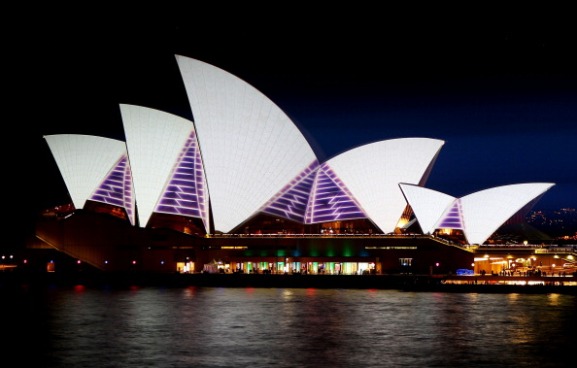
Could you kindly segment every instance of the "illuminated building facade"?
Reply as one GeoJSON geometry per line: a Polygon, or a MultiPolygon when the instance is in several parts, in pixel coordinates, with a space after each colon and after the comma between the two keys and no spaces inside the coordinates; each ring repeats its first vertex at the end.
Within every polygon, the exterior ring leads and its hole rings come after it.
{"type": "Polygon", "coordinates": [[[345,152],[321,163],[302,133],[282,110],[254,87],[222,69],[188,57],[175,56],[195,121],[146,107],[120,104],[125,141],[73,133],[44,136],[71,196],[73,216],[39,224],[37,234],[44,243],[104,270],[137,267],[142,269],[190,272],[227,268],[231,272],[381,273],[410,271],[430,272],[470,267],[474,257],[468,245],[482,243],[505,221],[534,201],[554,184],[538,183],[495,188],[458,199],[424,188],[444,141],[426,138],[401,138],[370,143],[345,152]],[[431,235],[443,228],[459,229],[464,233],[464,242],[456,243],[431,235]],[[424,236],[410,229],[419,226],[424,236]]]}

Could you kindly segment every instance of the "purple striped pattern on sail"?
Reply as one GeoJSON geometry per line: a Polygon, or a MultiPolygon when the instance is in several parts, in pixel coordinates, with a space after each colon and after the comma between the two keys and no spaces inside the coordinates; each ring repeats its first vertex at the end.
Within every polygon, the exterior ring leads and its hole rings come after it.
{"type": "Polygon", "coordinates": [[[344,220],[361,219],[367,217],[344,184],[329,166],[325,162],[317,171],[317,175],[316,180],[310,200],[306,215],[306,223],[311,224],[344,220]]]}
{"type": "Polygon", "coordinates": [[[205,188],[205,179],[201,157],[197,142],[195,133],[192,132],[174,168],[169,182],[162,196],[155,209],[155,212],[199,218],[203,219],[204,222],[207,217],[207,194],[205,188]]]}
{"type": "Polygon", "coordinates": [[[316,160],[310,165],[286,186],[263,207],[262,212],[299,222],[303,224],[307,205],[314,181],[316,169],[318,168],[318,162],[316,160]]]}
{"type": "Polygon", "coordinates": [[[444,216],[441,220],[437,226],[437,228],[463,229],[463,225],[461,207],[461,203],[460,198],[454,201],[453,206],[447,211],[446,211],[444,216]]]}
{"type": "Polygon", "coordinates": [[[111,170],[107,176],[95,191],[90,198],[90,200],[125,208],[126,211],[132,225],[134,225],[134,205],[131,172],[129,168],[127,156],[125,154],[111,170]]]}

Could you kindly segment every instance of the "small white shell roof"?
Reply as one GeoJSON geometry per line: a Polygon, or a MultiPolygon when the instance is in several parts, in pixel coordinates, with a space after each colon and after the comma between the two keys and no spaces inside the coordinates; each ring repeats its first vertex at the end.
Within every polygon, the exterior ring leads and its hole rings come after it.
{"type": "Polygon", "coordinates": [[[427,188],[415,185],[404,183],[399,184],[399,185],[407,201],[412,208],[423,233],[428,234],[432,234],[436,229],[436,225],[446,209],[450,208],[456,198],[446,194],[427,188]]]}
{"type": "Polygon", "coordinates": [[[187,57],[177,55],[176,59],[181,73],[191,108],[195,127],[203,160],[211,203],[215,230],[227,233],[253,215],[271,198],[293,179],[303,172],[313,162],[317,159],[311,147],[301,132],[285,113],[262,93],[241,79],[223,70],[209,64],[187,57]]]}
{"type": "Polygon", "coordinates": [[[417,186],[402,184],[400,186],[408,202],[411,206],[424,232],[432,232],[437,229],[444,215],[458,202],[460,209],[460,216],[463,222],[462,230],[469,244],[483,244],[498,228],[530,202],[541,196],[555,184],[553,183],[524,183],[501,186],[487,189],[470,194],[459,199],[433,190],[417,186]]]}
{"type": "Polygon", "coordinates": [[[123,125],[126,138],[126,144],[129,156],[140,226],[145,227],[170,178],[171,173],[186,142],[194,128],[192,122],[181,117],[153,109],[139,106],[120,104],[123,125]]]}
{"type": "Polygon", "coordinates": [[[470,244],[483,244],[499,227],[531,201],[542,195],[554,185],[554,183],[524,183],[522,184],[514,184],[491,188],[473,193],[461,198],[461,207],[465,225],[464,234],[470,244]]]}
{"type": "Polygon", "coordinates": [[[44,135],[46,141],[60,171],[75,208],[81,210],[94,191],[102,182],[113,167],[126,153],[126,146],[124,142],[108,138],[87,135],[71,134],[44,135]]]}
{"type": "Polygon", "coordinates": [[[406,202],[402,192],[399,187],[399,182],[417,184],[422,182],[429,168],[435,160],[444,143],[442,140],[423,138],[401,138],[372,143],[350,150],[331,159],[326,162],[344,183],[368,217],[385,233],[394,231],[406,206],[406,202]]]}

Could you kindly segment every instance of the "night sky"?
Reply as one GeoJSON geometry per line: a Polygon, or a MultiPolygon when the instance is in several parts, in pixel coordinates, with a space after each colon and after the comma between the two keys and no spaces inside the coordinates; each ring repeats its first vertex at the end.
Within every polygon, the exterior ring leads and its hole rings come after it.
{"type": "Polygon", "coordinates": [[[66,133],[89,134],[124,139],[118,104],[125,103],[147,106],[193,119],[174,56],[179,53],[225,69],[254,86],[284,110],[308,138],[321,161],[364,144],[387,139],[407,137],[430,137],[446,141],[425,187],[458,197],[496,186],[529,182],[552,182],[557,184],[536,204],[536,210],[577,206],[577,61],[574,55],[577,32],[565,21],[534,12],[532,16],[508,13],[488,18],[450,17],[408,16],[350,13],[342,8],[336,18],[292,10],[284,21],[273,15],[247,18],[223,19],[212,13],[199,23],[196,16],[174,9],[174,17],[161,16],[155,22],[149,18],[118,16],[48,18],[24,24],[8,42],[7,70],[10,108],[16,113],[5,115],[5,157],[11,190],[7,203],[18,229],[14,242],[18,242],[32,215],[41,209],[69,201],[66,189],[42,135],[66,133]]]}

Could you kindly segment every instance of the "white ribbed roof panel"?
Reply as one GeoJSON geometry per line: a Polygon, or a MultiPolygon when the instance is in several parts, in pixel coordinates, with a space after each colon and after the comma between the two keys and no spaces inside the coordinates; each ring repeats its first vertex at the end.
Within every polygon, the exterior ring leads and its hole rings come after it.
{"type": "Polygon", "coordinates": [[[210,197],[215,229],[224,232],[229,232],[253,214],[288,183],[307,169],[310,164],[316,160],[315,154],[303,135],[285,113],[267,97],[243,80],[221,69],[197,60],[177,55],[177,60],[191,107],[206,174],[210,197]]]}
{"type": "Polygon", "coordinates": [[[177,162],[180,154],[194,128],[192,122],[181,117],[146,107],[122,104],[120,106],[130,164],[132,171],[136,201],[138,211],[139,225],[145,227],[169,179],[174,166],[177,162]]]}
{"type": "Polygon", "coordinates": [[[464,234],[469,244],[482,244],[504,223],[527,204],[536,198],[542,195],[554,185],[554,183],[525,183],[502,186],[488,189],[473,193],[461,198],[461,206],[465,222],[464,234]]]}
{"type": "Polygon", "coordinates": [[[401,183],[399,185],[407,201],[412,208],[422,230],[426,234],[432,234],[436,229],[437,222],[444,212],[452,205],[456,198],[446,194],[427,188],[416,185],[401,183]]]}
{"type": "Polygon", "coordinates": [[[430,165],[434,162],[445,141],[426,138],[400,138],[372,143],[351,150],[330,159],[327,163],[345,184],[370,219],[385,233],[394,231],[406,205],[406,202],[398,183],[420,184],[430,165]]]}
{"type": "Polygon", "coordinates": [[[101,183],[112,168],[126,153],[126,147],[124,142],[112,139],[97,136],[70,134],[60,134],[44,136],[60,171],[76,209],[82,209],[86,201],[101,183]]]}

